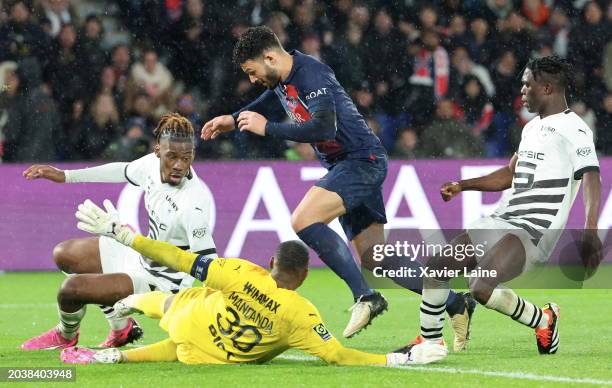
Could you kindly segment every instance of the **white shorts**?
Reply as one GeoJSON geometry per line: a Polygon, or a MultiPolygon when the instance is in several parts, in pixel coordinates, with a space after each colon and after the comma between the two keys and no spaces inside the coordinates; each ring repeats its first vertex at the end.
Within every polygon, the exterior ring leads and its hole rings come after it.
{"type": "Polygon", "coordinates": [[[548,256],[533,244],[531,235],[523,229],[497,218],[491,217],[484,217],[475,221],[468,226],[467,232],[473,245],[482,244],[484,254],[481,256],[476,256],[476,260],[480,261],[484,255],[489,251],[504,237],[509,234],[515,235],[521,241],[526,253],[526,259],[522,272],[529,270],[534,264],[545,262],[548,256]]]}
{"type": "Polygon", "coordinates": [[[153,275],[146,270],[141,263],[140,258],[140,254],[134,250],[108,237],[101,236],[99,239],[99,249],[101,260],[102,272],[106,274],[109,273],[125,273],[132,279],[134,291],[134,294],[144,293],[157,290],[164,292],[178,291],[178,287],[169,280],[153,275]]]}

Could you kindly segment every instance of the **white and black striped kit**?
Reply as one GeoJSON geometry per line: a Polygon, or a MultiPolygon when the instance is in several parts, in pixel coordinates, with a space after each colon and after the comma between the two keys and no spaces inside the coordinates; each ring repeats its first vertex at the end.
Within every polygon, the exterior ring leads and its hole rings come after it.
{"type": "MultiPolygon", "coordinates": [[[[132,162],[125,167],[125,176],[131,184],[139,186],[144,190],[144,203],[148,214],[149,228],[148,237],[156,240],[168,242],[185,250],[202,254],[212,258],[217,258],[216,248],[210,231],[210,209],[212,200],[192,168],[188,177],[182,179],[181,184],[174,186],[161,182],[160,171],[160,160],[153,153],[142,158],[132,162]]],[[[187,274],[173,270],[157,263],[146,257],[141,256],[140,261],[143,268],[156,277],[172,283],[172,289],[177,290],[181,287],[190,287],[195,279],[187,274]]]]}
{"type": "Polygon", "coordinates": [[[571,208],[579,189],[583,173],[594,170],[599,171],[599,164],[595,150],[592,131],[580,117],[570,110],[566,111],[540,119],[539,115],[525,125],[517,154],[518,158],[511,189],[506,192],[499,206],[492,216],[524,230],[530,235],[532,243],[542,252],[551,252],[567,222],[571,208]]]}

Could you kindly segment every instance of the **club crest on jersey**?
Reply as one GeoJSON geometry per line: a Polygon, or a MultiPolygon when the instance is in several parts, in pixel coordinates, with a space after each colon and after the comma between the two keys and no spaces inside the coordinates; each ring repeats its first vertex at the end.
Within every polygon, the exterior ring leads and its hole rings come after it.
{"type": "Polygon", "coordinates": [[[293,110],[298,106],[298,102],[299,102],[297,98],[293,96],[289,95],[287,95],[286,98],[287,106],[292,110],[293,110]]]}
{"type": "Polygon", "coordinates": [[[592,149],[589,147],[581,147],[583,148],[579,148],[576,150],[576,154],[581,157],[585,157],[591,154],[592,153],[592,149]]]}
{"type": "Polygon", "coordinates": [[[313,327],[313,330],[325,341],[329,341],[332,337],[332,336],[323,324],[324,323],[320,323],[313,327]]]}
{"type": "Polygon", "coordinates": [[[207,229],[206,227],[201,227],[203,228],[198,228],[193,230],[192,233],[193,238],[202,238],[206,235],[207,229]]]}

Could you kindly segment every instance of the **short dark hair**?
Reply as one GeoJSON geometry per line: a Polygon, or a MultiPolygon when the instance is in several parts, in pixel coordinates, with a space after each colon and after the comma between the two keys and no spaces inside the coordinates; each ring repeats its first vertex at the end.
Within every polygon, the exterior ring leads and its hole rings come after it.
{"type": "Polygon", "coordinates": [[[233,50],[233,63],[239,66],[248,60],[252,60],[262,55],[265,50],[272,49],[282,49],[282,46],[278,38],[270,28],[265,26],[260,26],[256,27],[251,27],[241,34],[233,50]]]}
{"type": "Polygon", "coordinates": [[[535,81],[539,82],[543,81],[552,83],[564,90],[569,85],[571,74],[571,66],[567,60],[558,56],[554,55],[552,56],[531,59],[528,63],[526,67],[531,70],[535,81]]]}
{"type": "Polygon", "coordinates": [[[282,243],[278,246],[275,255],[276,260],[275,264],[282,270],[294,271],[308,268],[309,256],[308,248],[300,240],[290,240],[282,243]]]}

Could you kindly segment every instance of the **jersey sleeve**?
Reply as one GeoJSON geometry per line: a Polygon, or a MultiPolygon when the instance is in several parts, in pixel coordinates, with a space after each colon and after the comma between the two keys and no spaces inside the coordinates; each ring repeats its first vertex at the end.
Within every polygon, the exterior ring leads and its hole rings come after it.
{"type": "Polygon", "coordinates": [[[233,119],[236,123],[240,113],[244,111],[251,111],[256,112],[264,116],[267,120],[280,121],[285,118],[285,113],[274,91],[270,90],[266,90],[256,99],[232,114],[233,119]]]}
{"type": "Polygon", "coordinates": [[[217,254],[216,247],[212,235],[210,226],[211,210],[211,201],[207,194],[189,203],[189,206],[183,209],[183,223],[189,243],[189,251],[211,258],[216,258],[217,254]]]}
{"type": "Polygon", "coordinates": [[[308,72],[302,72],[298,85],[298,89],[303,91],[305,100],[308,110],[311,114],[324,111],[331,112],[336,112],[335,100],[333,95],[334,85],[338,83],[331,69],[323,64],[312,65],[308,72]]]}
{"type": "Polygon", "coordinates": [[[244,281],[257,274],[267,273],[267,271],[261,267],[246,260],[234,258],[219,258],[211,261],[208,267],[205,283],[208,287],[225,292],[231,291],[237,284],[244,283],[244,281]]]}
{"type": "Polygon", "coordinates": [[[314,305],[302,297],[292,303],[290,336],[288,343],[290,347],[299,349],[320,358],[327,363],[338,365],[386,365],[386,356],[381,354],[372,354],[344,347],[326,328],[318,311],[314,305]]]}
{"type": "Polygon", "coordinates": [[[333,140],[336,136],[337,128],[336,107],[333,92],[340,87],[331,69],[323,64],[317,63],[303,66],[296,74],[295,85],[300,92],[300,101],[305,104],[311,118],[303,122],[292,123],[268,122],[266,126],[266,135],[291,141],[312,143],[322,141],[333,140]]]}
{"type": "Polygon", "coordinates": [[[590,171],[599,171],[599,163],[595,149],[592,131],[584,123],[584,127],[573,127],[563,132],[566,142],[567,151],[573,168],[574,178],[575,180],[581,179],[584,173],[590,171]]]}
{"type": "Polygon", "coordinates": [[[141,186],[144,182],[146,177],[150,170],[152,164],[157,157],[155,154],[151,153],[129,163],[125,167],[123,172],[126,179],[129,183],[135,186],[141,186]]]}
{"type": "Polygon", "coordinates": [[[98,182],[101,183],[122,183],[127,181],[124,175],[124,170],[128,163],[120,162],[115,162],[93,167],[74,170],[64,170],[66,183],[98,182]]]}

